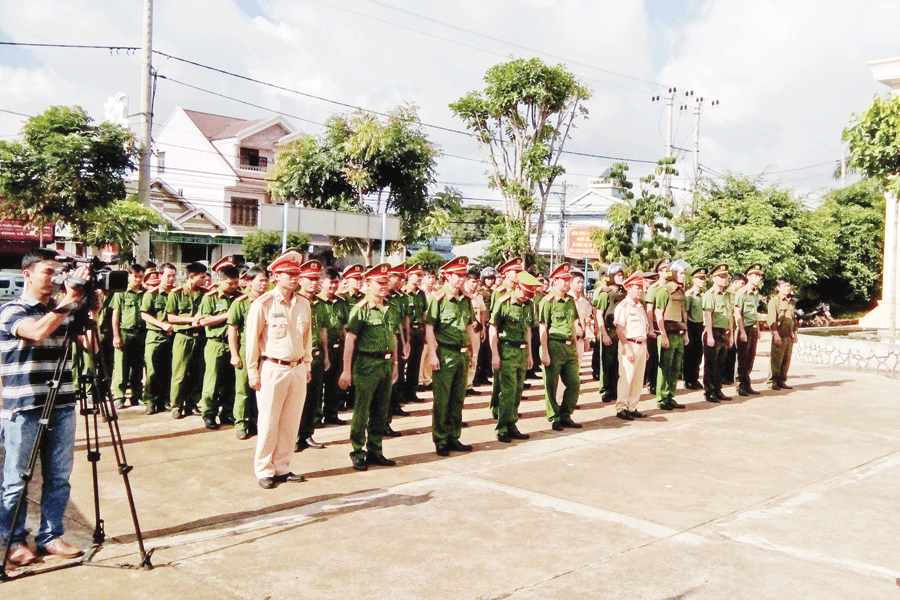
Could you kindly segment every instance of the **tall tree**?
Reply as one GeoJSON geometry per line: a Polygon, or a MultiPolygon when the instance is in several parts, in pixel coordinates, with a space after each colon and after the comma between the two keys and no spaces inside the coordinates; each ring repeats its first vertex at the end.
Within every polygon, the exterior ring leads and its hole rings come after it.
{"type": "Polygon", "coordinates": [[[606,217],[609,224],[607,229],[591,228],[591,240],[601,253],[600,260],[607,263],[622,262],[632,269],[648,270],[660,258],[674,255],[678,242],[671,236],[673,215],[671,211],[670,200],[660,192],[660,179],[676,174],[673,158],[659,159],[655,172],[640,179],[640,195],[635,197],[632,184],[626,177],[628,163],[614,163],[605,181],[613,182],[616,188],[622,191],[623,203],[612,205],[606,217]]]}
{"type": "Polygon", "coordinates": [[[0,217],[24,220],[37,228],[47,223],[66,224],[77,238],[83,238],[94,225],[95,210],[102,209],[126,197],[125,178],[133,168],[136,151],[132,134],[123,127],[109,123],[91,124],[92,120],[81,107],[53,106],[43,113],[29,119],[23,128],[22,141],[0,141],[0,197],[5,198],[0,205],[0,217]]]}
{"type": "MultiPolygon", "coordinates": [[[[247,261],[265,267],[281,254],[282,244],[282,234],[274,231],[255,231],[245,236],[242,240],[242,250],[247,261]]],[[[310,241],[310,237],[306,234],[290,233],[287,239],[287,246],[304,252],[310,241]]]]}
{"type": "Polygon", "coordinates": [[[532,232],[532,213],[537,213],[535,250],[541,238],[547,202],[553,182],[566,170],[559,164],[562,151],[578,117],[586,118],[587,110],[582,103],[591,97],[591,91],[563,66],[548,66],[538,58],[528,60],[518,59],[490,67],[484,78],[487,85],[483,91],[474,91],[450,105],[450,109],[465,122],[487,154],[491,168],[490,184],[501,192],[505,202],[505,213],[522,222],[526,232],[532,232]]]}
{"type": "Polygon", "coordinates": [[[89,246],[100,247],[109,244],[115,244],[120,250],[120,254],[131,256],[134,243],[138,234],[165,225],[165,221],[156,209],[143,205],[135,194],[123,200],[118,200],[107,206],[95,208],[87,218],[92,224],[84,233],[81,238],[82,242],[89,246]]]}
{"type": "MultiPolygon", "coordinates": [[[[428,186],[433,183],[437,148],[424,134],[414,106],[403,106],[392,110],[386,118],[360,111],[350,115],[334,115],[326,122],[324,132],[318,136],[307,136],[278,150],[276,167],[270,176],[268,187],[270,195],[285,200],[299,200],[304,206],[355,212],[370,212],[365,200],[372,199],[375,212],[392,211],[403,221],[403,243],[408,244],[419,236],[421,220],[430,217],[428,186]]],[[[378,241],[364,238],[334,239],[336,251],[345,253],[354,248],[360,252],[369,264],[378,241]]]]}
{"type": "Polygon", "coordinates": [[[450,223],[449,227],[453,245],[460,245],[485,239],[495,226],[501,223],[503,219],[503,213],[487,206],[474,205],[462,207],[455,222],[450,223]]]}
{"type": "Polygon", "coordinates": [[[851,153],[849,164],[851,168],[879,181],[884,189],[890,189],[895,195],[900,195],[900,95],[887,98],[876,97],[870,107],[863,113],[854,115],[850,126],[843,131],[843,138],[849,145],[851,153]]]}

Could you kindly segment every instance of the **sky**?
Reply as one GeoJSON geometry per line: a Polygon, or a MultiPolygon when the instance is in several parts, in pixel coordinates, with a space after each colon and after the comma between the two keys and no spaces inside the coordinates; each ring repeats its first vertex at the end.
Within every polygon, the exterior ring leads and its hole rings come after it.
{"type": "MultiPolygon", "coordinates": [[[[153,130],[156,134],[176,107],[256,120],[281,111],[301,130],[315,135],[330,115],[357,107],[383,112],[406,102],[417,106],[429,138],[441,147],[436,188],[455,187],[468,203],[501,207],[496,192],[487,188],[485,155],[447,106],[472,90],[483,89],[486,69],[508,59],[538,57],[551,64],[563,64],[592,90],[588,119],[580,122],[565,147],[563,182],[568,199],[580,194],[615,161],[628,160],[633,181],[646,174],[665,153],[666,112],[664,98],[670,88],[677,89],[673,127],[680,177],[674,182],[676,194],[687,194],[692,181],[696,99],[704,98],[700,120],[699,157],[703,177],[719,178],[728,171],[761,177],[762,182],[792,188],[812,206],[841,183],[832,177],[844,150],[840,132],[886,88],[874,80],[866,62],[900,55],[896,42],[897,6],[893,0],[815,0],[485,0],[481,2],[389,0],[155,0],[153,46],[160,52],[286,88],[278,89],[158,56],[153,130]]],[[[121,91],[130,97],[130,115],[139,112],[140,53],[121,50],[38,47],[0,45],[0,140],[16,139],[25,118],[54,105],[81,105],[94,119],[103,120],[105,103],[121,91]]],[[[0,3],[0,43],[141,46],[141,0],[32,0],[0,3]]]]}

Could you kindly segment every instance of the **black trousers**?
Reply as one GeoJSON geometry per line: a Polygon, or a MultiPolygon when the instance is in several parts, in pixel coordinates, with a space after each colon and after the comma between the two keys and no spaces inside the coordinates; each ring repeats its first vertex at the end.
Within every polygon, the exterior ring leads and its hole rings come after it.
{"type": "Polygon", "coordinates": [[[751,389],[750,377],[754,364],[759,333],[758,326],[754,325],[752,326],[745,326],[747,341],[743,342],[738,339],[736,344],[737,352],[738,378],[738,389],[746,391],[751,389]]]}
{"type": "Polygon", "coordinates": [[[406,362],[406,369],[403,386],[403,402],[411,402],[416,400],[416,390],[418,383],[422,357],[425,345],[425,336],[423,326],[411,325],[410,332],[410,354],[406,362]]]}
{"type": "Polygon", "coordinates": [[[722,375],[726,358],[728,346],[727,330],[720,328],[713,328],[714,346],[709,347],[704,340],[704,374],[703,383],[706,396],[715,396],[721,393],[723,384],[722,375]]]}
{"type": "Polygon", "coordinates": [[[343,369],[343,354],[344,346],[342,341],[338,343],[330,343],[328,351],[331,368],[324,373],[323,412],[325,418],[337,418],[341,405],[342,400],[341,391],[338,385],[338,380],[343,369]]]}
{"type": "Polygon", "coordinates": [[[703,343],[702,336],[704,328],[702,323],[697,323],[689,321],[688,324],[689,344],[685,347],[685,352],[683,370],[683,378],[686,384],[700,384],[699,375],[699,371],[703,356],[703,343]]]}

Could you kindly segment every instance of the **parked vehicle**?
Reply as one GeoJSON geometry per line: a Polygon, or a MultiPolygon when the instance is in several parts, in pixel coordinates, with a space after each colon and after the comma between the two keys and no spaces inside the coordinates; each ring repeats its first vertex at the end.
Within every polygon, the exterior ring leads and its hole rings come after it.
{"type": "Polygon", "coordinates": [[[822,327],[829,326],[833,320],[830,310],[830,306],[825,303],[819,303],[815,308],[808,311],[797,309],[797,313],[798,323],[800,327],[822,327]]]}
{"type": "Polygon", "coordinates": [[[21,271],[11,270],[0,270],[0,303],[5,303],[21,295],[24,288],[24,277],[21,271]]]}

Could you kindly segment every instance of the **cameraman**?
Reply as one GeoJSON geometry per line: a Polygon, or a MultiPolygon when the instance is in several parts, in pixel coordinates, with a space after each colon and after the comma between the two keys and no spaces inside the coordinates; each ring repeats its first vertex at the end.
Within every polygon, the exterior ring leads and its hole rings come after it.
{"type": "MultiPolygon", "coordinates": [[[[74,277],[88,281],[89,269],[85,265],[76,269],[66,282],[65,293],[58,303],[53,298],[55,290],[54,275],[61,265],[53,251],[38,249],[27,254],[22,261],[25,283],[22,296],[0,307],[0,372],[3,406],[0,416],[5,454],[2,487],[0,491],[0,538],[11,536],[10,565],[23,566],[36,560],[35,553],[27,546],[26,511],[24,506],[15,525],[11,521],[20,493],[26,485],[22,477],[28,465],[57,361],[63,356],[69,314],[83,295],[83,289],[68,282],[74,277]]],[[[42,486],[40,527],[35,539],[38,552],[69,558],[80,556],[83,552],[62,540],[64,515],[70,492],[69,476],[72,470],[76,424],[75,391],[72,379],[72,365],[69,359],[63,369],[56,403],[41,443],[42,486]]]]}

